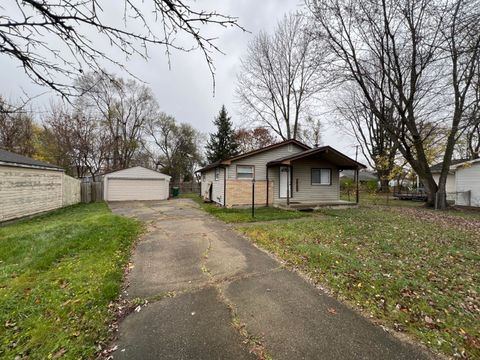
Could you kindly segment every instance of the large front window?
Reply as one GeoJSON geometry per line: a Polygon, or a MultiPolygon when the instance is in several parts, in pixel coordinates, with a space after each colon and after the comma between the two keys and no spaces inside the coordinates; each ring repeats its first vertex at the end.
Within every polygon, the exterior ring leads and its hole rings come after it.
{"type": "Polygon", "coordinates": [[[331,169],[312,169],[311,174],[311,184],[314,185],[331,185],[331,169]]]}
{"type": "Polygon", "coordinates": [[[246,165],[237,165],[236,170],[236,175],[237,179],[253,179],[254,177],[254,166],[246,165]]]}

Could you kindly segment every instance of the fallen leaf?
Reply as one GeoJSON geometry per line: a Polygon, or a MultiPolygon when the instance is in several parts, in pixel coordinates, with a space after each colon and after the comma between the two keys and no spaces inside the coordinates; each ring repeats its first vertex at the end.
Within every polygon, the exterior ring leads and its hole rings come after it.
{"type": "Polygon", "coordinates": [[[53,354],[52,359],[56,359],[59,358],[64,355],[67,351],[67,350],[63,348],[53,354]]]}
{"type": "Polygon", "coordinates": [[[337,313],[336,309],[332,308],[328,308],[328,312],[333,315],[336,315],[337,313]]]}

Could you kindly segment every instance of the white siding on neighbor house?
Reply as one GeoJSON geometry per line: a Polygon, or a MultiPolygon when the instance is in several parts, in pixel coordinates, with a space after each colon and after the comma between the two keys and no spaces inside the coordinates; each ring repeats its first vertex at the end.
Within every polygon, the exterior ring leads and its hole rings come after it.
{"type": "MultiPolygon", "coordinates": [[[[292,195],[290,199],[291,202],[318,203],[323,202],[338,201],[340,198],[340,193],[339,172],[336,166],[328,162],[321,160],[316,160],[302,159],[293,162],[292,177],[292,195]],[[326,168],[331,169],[331,185],[311,185],[311,168],[326,168]],[[298,178],[298,192],[296,184],[298,178]]],[[[273,202],[277,204],[286,203],[286,198],[279,198],[279,167],[274,167],[269,170],[269,179],[273,181],[273,202]]]]}
{"type": "Polygon", "coordinates": [[[208,188],[211,183],[212,187],[212,198],[211,200],[221,205],[224,205],[224,179],[225,169],[218,166],[219,172],[218,180],[215,180],[215,169],[208,170],[202,174],[201,183],[201,193],[203,198],[208,199],[208,188]]]}
{"type": "MultiPolygon", "coordinates": [[[[455,174],[448,174],[446,184],[446,192],[449,193],[454,193],[456,190],[455,178],[455,174]]],[[[437,185],[438,185],[440,176],[440,174],[432,174],[433,178],[437,185]]]]}
{"type": "Polygon", "coordinates": [[[0,165],[0,221],[9,220],[51,210],[62,207],[63,204],[62,199],[63,195],[62,184],[63,172],[59,171],[18,167],[0,165]]]}
{"type": "MultiPolygon", "coordinates": [[[[464,167],[456,167],[456,191],[459,192],[470,191],[470,206],[480,207],[480,162],[476,162],[471,164],[464,167]]],[[[462,194],[457,194],[457,200],[456,204],[459,205],[467,206],[469,205],[465,196],[460,195],[462,194]]]]}
{"type": "MultiPolygon", "coordinates": [[[[254,165],[255,180],[266,180],[266,164],[271,161],[291,155],[299,152],[304,151],[304,149],[294,144],[285,144],[285,145],[254,155],[234,161],[233,160],[231,164],[228,168],[228,179],[236,179],[236,165],[254,165]]],[[[245,181],[251,181],[250,179],[245,181]]]]}
{"type": "Polygon", "coordinates": [[[138,166],[104,175],[104,198],[108,201],[147,200],[161,200],[168,199],[169,195],[169,188],[170,176],[145,168],[138,166]]]}

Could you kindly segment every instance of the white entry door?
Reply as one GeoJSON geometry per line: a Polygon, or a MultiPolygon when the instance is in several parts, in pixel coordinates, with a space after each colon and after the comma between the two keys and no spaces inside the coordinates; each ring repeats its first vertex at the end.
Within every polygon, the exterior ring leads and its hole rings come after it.
{"type": "Polygon", "coordinates": [[[288,195],[290,198],[290,168],[286,166],[282,166],[281,168],[280,166],[280,183],[279,181],[280,189],[280,198],[287,198],[288,195]]]}

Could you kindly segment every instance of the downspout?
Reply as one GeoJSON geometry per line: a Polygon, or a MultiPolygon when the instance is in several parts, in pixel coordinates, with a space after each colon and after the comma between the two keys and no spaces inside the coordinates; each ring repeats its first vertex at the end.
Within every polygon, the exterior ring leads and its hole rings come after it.
{"type": "Polygon", "coordinates": [[[227,195],[226,188],[226,182],[227,174],[226,167],[224,167],[224,207],[226,207],[226,193],[227,195]]]}

